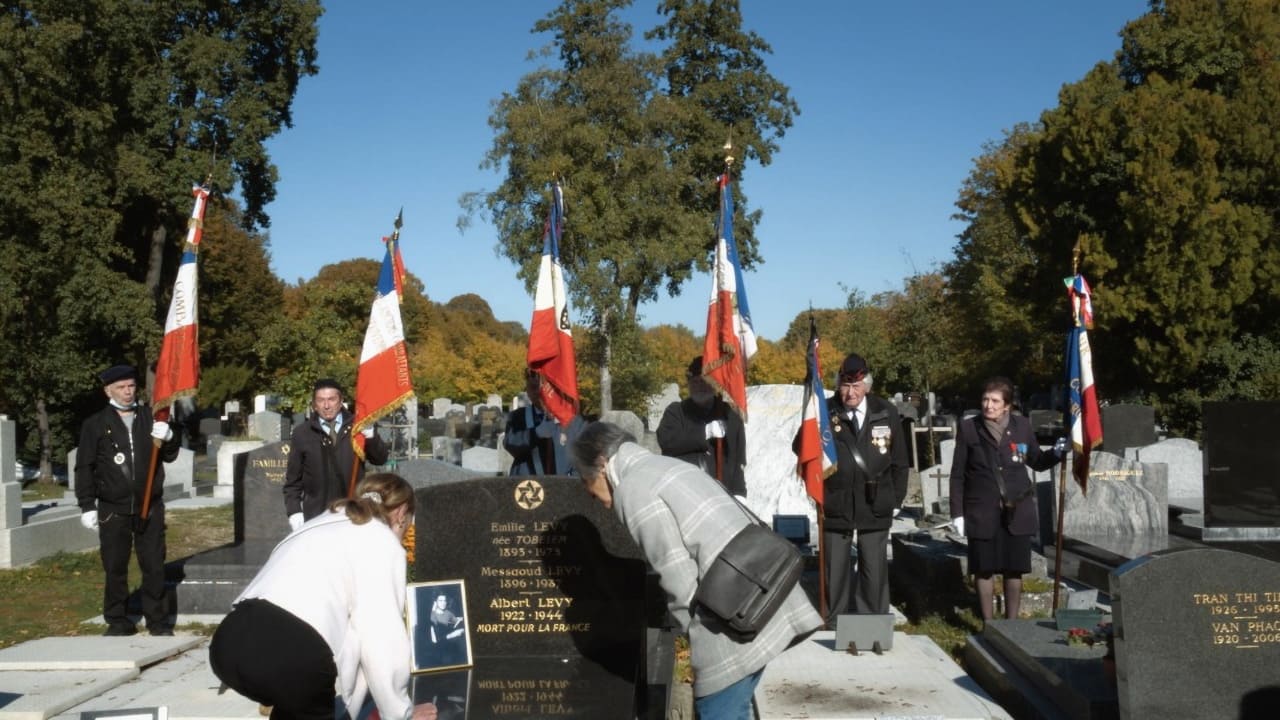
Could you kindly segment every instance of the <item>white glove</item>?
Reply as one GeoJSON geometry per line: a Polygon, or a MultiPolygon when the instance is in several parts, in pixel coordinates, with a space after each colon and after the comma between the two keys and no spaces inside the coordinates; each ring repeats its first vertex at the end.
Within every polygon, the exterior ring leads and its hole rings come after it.
{"type": "Polygon", "coordinates": [[[722,420],[714,420],[706,424],[705,431],[705,435],[706,439],[720,438],[724,438],[726,434],[725,422],[722,420]]]}
{"type": "Polygon", "coordinates": [[[953,518],[951,523],[954,528],[957,535],[961,536],[965,536],[964,525],[964,516],[953,518]]]}
{"type": "Polygon", "coordinates": [[[1053,449],[1060,459],[1067,455],[1069,445],[1066,437],[1059,437],[1056,442],[1053,449]]]}
{"type": "Polygon", "coordinates": [[[294,513],[288,516],[288,521],[292,531],[295,531],[301,527],[304,523],[304,518],[303,514],[299,512],[300,513],[294,513]]]}
{"type": "Polygon", "coordinates": [[[361,431],[361,433],[365,439],[372,439],[375,433],[374,427],[370,426],[361,431]]]}
{"type": "Polygon", "coordinates": [[[897,518],[902,510],[899,508],[894,508],[892,512],[892,517],[897,518]]]}
{"type": "Polygon", "coordinates": [[[172,439],[173,433],[168,423],[163,421],[154,421],[151,433],[152,437],[162,442],[166,442],[172,439]]]}
{"type": "Polygon", "coordinates": [[[543,420],[535,429],[535,434],[541,438],[551,438],[555,436],[557,427],[555,421],[549,417],[543,420]]]}
{"type": "Polygon", "coordinates": [[[98,528],[99,522],[98,513],[95,509],[81,513],[81,522],[84,527],[89,530],[94,530],[98,528]]]}

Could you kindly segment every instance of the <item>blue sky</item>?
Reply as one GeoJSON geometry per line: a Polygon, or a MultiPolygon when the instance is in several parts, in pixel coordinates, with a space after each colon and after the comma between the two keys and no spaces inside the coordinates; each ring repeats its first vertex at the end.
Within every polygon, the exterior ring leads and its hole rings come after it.
{"type": "MultiPolygon", "coordinates": [[[[758,335],[776,340],[806,307],[843,307],[848,287],[872,294],[901,288],[903,277],[933,269],[951,257],[960,225],[951,219],[960,186],[986,142],[1000,140],[1003,131],[1056,105],[1058,90],[1119,50],[1119,29],[1148,10],[1146,0],[897,0],[888,3],[865,0],[742,0],[743,24],[773,46],[767,67],[790,91],[802,110],[768,168],[749,164],[744,189],[764,215],[757,232],[764,261],[744,277],[758,335]]],[[[368,1],[330,2],[320,23],[318,75],[303,79],[294,103],[294,124],[268,143],[280,175],[276,200],[268,206],[271,267],[288,283],[313,277],[323,265],[357,257],[380,258],[396,212],[403,205],[402,250],[408,269],[424,281],[429,298],[442,303],[459,294],[476,293],[488,300],[497,318],[529,324],[533,304],[509,261],[496,255],[494,230],[479,218],[463,233],[456,227],[461,193],[496,188],[503,176],[478,167],[492,141],[491,102],[537,66],[528,54],[552,39],[530,28],[557,5],[550,0],[487,0],[461,3],[368,1]]],[[[643,324],[681,323],[702,334],[711,280],[703,273],[686,284],[680,297],[642,306],[643,324]]],[[[654,0],[639,0],[627,14],[637,37],[659,21],[654,0]]]]}

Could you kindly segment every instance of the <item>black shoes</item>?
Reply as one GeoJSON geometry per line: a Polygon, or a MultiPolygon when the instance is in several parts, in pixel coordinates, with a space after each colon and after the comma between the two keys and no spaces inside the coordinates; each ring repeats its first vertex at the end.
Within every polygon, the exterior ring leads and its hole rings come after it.
{"type": "Polygon", "coordinates": [[[137,630],[135,626],[131,625],[125,625],[113,624],[108,626],[104,634],[106,636],[131,636],[136,634],[137,630]]]}
{"type": "Polygon", "coordinates": [[[149,628],[149,634],[152,636],[173,636],[174,634],[172,627],[166,626],[158,626],[154,628],[149,628]]]}

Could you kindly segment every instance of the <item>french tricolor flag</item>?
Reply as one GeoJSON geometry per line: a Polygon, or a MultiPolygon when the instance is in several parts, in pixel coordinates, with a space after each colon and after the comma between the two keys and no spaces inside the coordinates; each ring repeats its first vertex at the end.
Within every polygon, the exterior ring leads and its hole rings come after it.
{"type": "Polygon", "coordinates": [[[837,451],[826,407],[826,395],[822,383],[818,356],[819,340],[815,322],[811,315],[804,398],[801,425],[793,445],[797,458],[797,472],[805,484],[807,493],[820,508],[824,502],[824,480],[837,470],[837,451]]]}
{"type": "Polygon", "coordinates": [[[1066,354],[1067,397],[1064,425],[1069,430],[1074,456],[1073,473],[1083,493],[1087,494],[1087,483],[1091,451],[1103,442],[1103,432],[1097,395],[1092,368],[1092,354],[1087,329],[1092,326],[1092,306],[1089,288],[1083,276],[1078,274],[1066,280],[1074,317],[1074,326],[1069,333],[1066,354]]]}
{"type": "Polygon", "coordinates": [[[165,324],[165,334],[156,367],[153,403],[156,420],[168,421],[173,403],[179,398],[194,395],[198,386],[199,364],[198,347],[197,276],[198,254],[209,191],[196,185],[192,190],[195,200],[182,255],[165,324]]]}
{"type": "Polygon", "coordinates": [[[747,416],[746,395],[746,363],[757,351],[757,339],[753,329],[733,231],[733,205],[731,179],[727,170],[719,179],[720,199],[719,234],[713,271],[713,285],[709,303],[704,352],[703,376],[730,406],[745,420],[747,416]]]}
{"type": "Polygon", "coordinates": [[[394,235],[388,242],[378,281],[357,373],[354,422],[351,435],[354,448],[360,459],[364,458],[364,438],[361,432],[414,396],[400,311],[400,299],[397,290],[395,263],[397,241],[394,235]]]}
{"type": "Polygon", "coordinates": [[[579,399],[576,375],[576,363],[559,250],[564,214],[562,189],[557,182],[553,187],[553,200],[544,234],[544,246],[540,264],[527,353],[527,365],[541,377],[543,406],[565,428],[578,411],[579,399]]]}

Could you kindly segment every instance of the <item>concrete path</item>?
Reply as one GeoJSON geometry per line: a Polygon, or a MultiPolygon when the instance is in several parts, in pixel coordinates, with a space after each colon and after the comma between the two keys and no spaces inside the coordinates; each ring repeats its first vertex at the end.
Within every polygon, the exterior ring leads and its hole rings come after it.
{"type": "MultiPolygon", "coordinates": [[[[222,687],[207,665],[207,637],[181,635],[170,638],[136,636],[128,638],[86,637],[47,638],[0,650],[0,720],[79,720],[81,713],[166,706],[170,720],[261,720],[258,704],[222,687]]],[[[982,692],[962,670],[928,638],[895,633],[893,649],[879,656],[867,652],[856,656],[834,650],[833,632],[822,632],[783,654],[768,666],[756,696],[761,719],[851,720],[880,718],[989,719],[1007,720],[1011,717],[982,692]]]]}

